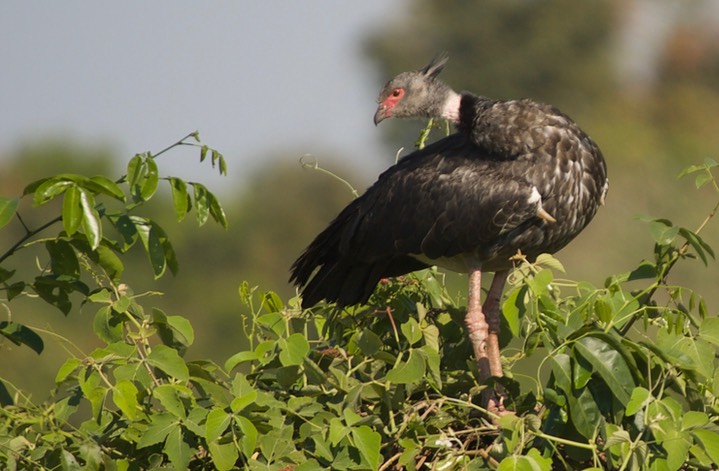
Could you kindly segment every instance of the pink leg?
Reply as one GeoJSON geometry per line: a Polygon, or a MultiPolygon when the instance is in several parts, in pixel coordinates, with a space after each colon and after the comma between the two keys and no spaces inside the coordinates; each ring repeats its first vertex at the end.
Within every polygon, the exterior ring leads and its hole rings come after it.
{"type": "MultiPolygon", "coordinates": [[[[469,284],[467,314],[465,318],[470,340],[472,344],[479,375],[480,381],[485,382],[492,376],[499,377],[503,376],[498,338],[499,330],[499,302],[508,271],[502,271],[495,274],[485,305],[486,317],[481,304],[481,269],[472,269],[469,274],[469,284]]],[[[482,395],[486,408],[491,412],[500,414],[504,411],[503,402],[504,392],[491,389],[486,389],[482,395]]]]}
{"type": "Polygon", "coordinates": [[[495,273],[487,298],[484,304],[484,310],[488,327],[487,350],[487,354],[489,365],[490,375],[494,377],[503,377],[499,344],[500,318],[501,311],[500,306],[500,302],[508,271],[505,270],[495,273]]]}
{"type": "Polygon", "coordinates": [[[489,327],[482,309],[480,297],[481,295],[481,270],[476,269],[469,272],[469,283],[467,313],[466,312],[465,320],[479,373],[480,380],[484,382],[491,376],[490,372],[489,361],[487,355],[487,340],[489,331],[489,327]]]}

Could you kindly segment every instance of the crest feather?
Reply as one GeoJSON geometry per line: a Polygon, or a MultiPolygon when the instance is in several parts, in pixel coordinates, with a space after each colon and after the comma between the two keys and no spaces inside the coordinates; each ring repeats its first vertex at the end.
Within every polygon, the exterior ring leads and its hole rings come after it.
{"type": "Polygon", "coordinates": [[[438,74],[442,71],[449,59],[448,53],[443,51],[438,54],[434,57],[430,63],[423,68],[418,71],[427,77],[436,78],[438,74]]]}

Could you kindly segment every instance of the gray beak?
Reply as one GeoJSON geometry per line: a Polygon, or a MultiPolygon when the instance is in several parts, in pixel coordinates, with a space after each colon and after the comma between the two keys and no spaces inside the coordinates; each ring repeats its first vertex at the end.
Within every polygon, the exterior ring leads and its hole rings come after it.
{"type": "Polygon", "coordinates": [[[382,121],[390,116],[386,112],[386,107],[382,104],[380,104],[374,116],[374,124],[377,125],[382,121]]]}

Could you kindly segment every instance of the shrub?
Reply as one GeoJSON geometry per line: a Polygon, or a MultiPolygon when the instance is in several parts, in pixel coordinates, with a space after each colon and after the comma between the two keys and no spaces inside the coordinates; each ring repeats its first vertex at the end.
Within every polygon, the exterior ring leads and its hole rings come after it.
{"type": "MultiPolygon", "coordinates": [[[[342,309],[326,304],[303,310],[297,297],[284,302],[275,294],[242,282],[238,292],[248,346],[220,365],[210,360],[188,361],[183,357],[195,338],[189,320],[147,305],[152,299],[134,293],[121,264],[126,251],[140,240],[156,278],[177,268],[173,249],[162,227],[138,213],[155,192],[160,180],[154,154],[133,156],[123,179],[61,175],[30,184],[25,191],[38,205],[63,196],[62,213],[49,223],[31,231],[0,258],[0,264],[21,249],[45,247],[47,264],[34,280],[15,280],[13,270],[0,271],[7,302],[29,289],[65,313],[74,309],[68,294],[79,293],[83,303],[97,305],[93,328],[102,345],[86,356],[69,356],[56,374],[59,392],[41,405],[14,399],[7,386],[0,383],[0,465],[8,469],[55,469],[122,470],[160,468],[281,470],[358,469],[649,469],[712,468],[719,460],[719,377],[715,361],[719,340],[719,320],[710,313],[698,292],[668,282],[672,267],[696,256],[707,264],[715,252],[696,232],[662,219],[644,218],[654,242],[654,257],[629,272],[608,277],[603,287],[559,278],[564,269],[558,260],[545,254],[534,263],[519,260],[503,304],[504,377],[499,379],[509,394],[509,412],[494,423],[480,406],[479,392],[488,385],[478,383],[472,354],[463,327],[464,307],[445,290],[442,273],[430,269],[382,282],[366,305],[342,309]],[[42,239],[33,238],[60,221],[63,229],[42,239]],[[102,227],[115,228],[115,240],[102,227]]],[[[210,219],[227,224],[220,203],[203,185],[168,177],[178,220],[194,208],[200,225],[210,219]]],[[[29,327],[2,320],[0,331],[8,340],[42,352],[42,338],[29,327]]],[[[711,184],[719,195],[713,160],[685,171],[696,176],[697,186],[711,184]]],[[[0,199],[0,226],[15,214],[18,199],[0,199]]],[[[195,143],[199,148],[224,170],[222,154],[195,143]]],[[[186,145],[192,134],[175,145],[186,145]]]]}

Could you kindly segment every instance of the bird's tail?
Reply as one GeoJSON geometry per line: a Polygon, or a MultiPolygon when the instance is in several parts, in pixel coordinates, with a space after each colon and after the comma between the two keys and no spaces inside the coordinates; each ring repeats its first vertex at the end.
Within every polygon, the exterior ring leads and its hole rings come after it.
{"type": "Polygon", "coordinates": [[[426,267],[427,265],[404,254],[375,254],[371,257],[365,257],[358,251],[353,237],[357,226],[355,201],[337,216],[325,230],[321,232],[294,263],[291,268],[290,282],[301,288],[302,306],[306,308],[324,300],[337,303],[341,307],[367,302],[380,279],[395,276],[426,267]]]}

